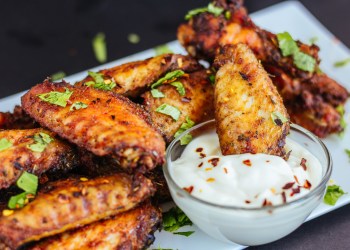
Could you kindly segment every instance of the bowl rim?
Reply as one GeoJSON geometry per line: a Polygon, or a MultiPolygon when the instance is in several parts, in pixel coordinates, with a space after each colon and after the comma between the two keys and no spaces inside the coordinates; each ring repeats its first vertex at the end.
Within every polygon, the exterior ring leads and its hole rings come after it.
{"type": "Polygon", "coordinates": [[[277,205],[270,205],[262,207],[243,207],[231,205],[226,205],[218,204],[200,199],[190,194],[179,186],[174,180],[171,175],[168,169],[169,163],[167,162],[171,162],[171,151],[176,143],[184,136],[189,133],[199,128],[214,122],[215,124],[215,118],[199,124],[185,131],[176,138],[170,144],[167,148],[166,153],[166,162],[163,166],[163,171],[167,181],[168,185],[175,189],[177,193],[195,202],[201,203],[212,207],[235,210],[240,211],[262,211],[287,207],[291,205],[299,204],[312,197],[318,193],[329,180],[332,172],[333,166],[332,158],[330,153],[328,149],[322,141],[315,135],[311,132],[304,128],[296,124],[291,123],[290,125],[291,129],[295,130],[310,138],[319,144],[323,150],[326,157],[327,162],[327,166],[326,171],[323,176],[321,180],[316,187],[311,190],[310,192],[299,198],[286,203],[284,203],[277,205]]]}

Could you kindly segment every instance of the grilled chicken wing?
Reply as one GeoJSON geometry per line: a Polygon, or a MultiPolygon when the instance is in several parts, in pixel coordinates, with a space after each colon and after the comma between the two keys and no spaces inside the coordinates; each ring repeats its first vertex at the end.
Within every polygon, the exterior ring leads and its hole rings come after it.
{"type": "Polygon", "coordinates": [[[67,83],[51,83],[47,81],[34,87],[26,94],[22,98],[23,109],[43,126],[48,128],[69,141],[76,144],[80,147],[84,148],[99,156],[110,156],[116,160],[120,166],[129,171],[135,169],[143,172],[153,168],[158,164],[162,164],[164,160],[165,148],[165,143],[162,137],[150,124],[148,114],[141,108],[124,97],[111,92],[103,91],[90,87],[86,87],[72,86],[67,83]],[[62,93],[69,90],[73,92],[68,101],[68,105],[63,107],[41,100],[37,95],[54,91],[62,93]],[[78,110],[75,110],[73,105],[77,103],[84,103],[85,107],[78,110]]]}
{"type": "Polygon", "coordinates": [[[7,112],[0,112],[0,129],[28,129],[35,128],[39,127],[39,123],[38,125],[29,115],[27,115],[21,107],[17,105],[14,109],[13,113],[7,112]]]}
{"type": "Polygon", "coordinates": [[[41,190],[35,199],[23,208],[14,212],[12,215],[0,217],[0,240],[10,247],[15,249],[25,243],[53,235],[106,218],[128,210],[134,207],[138,204],[152,195],[155,191],[151,181],[140,175],[131,176],[121,173],[115,175],[88,180],[78,179],[71,179],[55,182],[47,186],[41,190]]]}
{"type": "MultiPolygon", "coordinates": [[[[179,69],[188,72],[192,72],[201,68],[197,61],[190,57],[176,54],[166,54],[140,61],[131,62],[117,66],[112,68],[99,71],[98,73],[102,74],[106,81],[113,80],[117,85],[111,90],[116,93],[135,98],[139,96],[148,87],[167,72],[179,69]]],[[[75,84],[81,86],[93,79],[90,75],[83,80],[75,84]]]]}
{"type": "MultiPolygon", "coordinates": [[[[213,60],[217,49],[221,46],[229,44],[245,43],[250,47],[269,73],[275,77],[271,78],[277,87],[291,116],[292,121],[306,127],[321,137],[325,137],[330,133],[342,132],[341,117],[336,110],[337,105],[343,105],[349,95],[347,90],[325,74],[317,71],[310,73],[302,70],[295,66],[291,56],[284,57],[280,51],[276,35],[257,27],[248,16],[242,0],[214,0],[213,4],[218,7],[223,8],[222,14],[217,16],[207,12],[196,15],[191,18],[188,23],[182,24],[178,30],[178,38],[180,42],[193,57],[204,59],[213,60]],[[310,93],[313,98],[308,98],[310,93]],[[311,99],[314,103],[309,103],[311,99]]],[[[319,60],[318,54],[319,48],[315,45],[308,46],[297,41],[299,50],[315,58],[318,66],[319,60]]]]}
{"type": "Polygon", "coordinates": [[[247,45],[243,44],[225,45],[220,51],[214,62],[214,66],[218,68],[216,76],[215,91],[215,115],[221,150],[224,155],[248,153],[260,153],[273,154],[283,156],[284,152],[283,147],[285,143],[285,138],[289,131],[289,122],[283,121],[283,117],[287,119],[288,115],[282,100],[268,75],[247,45]],[[276,113],[276,117],[272,116],[276,113]]]}
{"type": "Polygon", "coordinates": [[[143,105],[145,106],[146,110],[150,112],[152,123],[162,131],[165,137],[167,142],[169,142],[173,139],[175,134],[183,123],[186,121],[186,116],[196,123],[198,123],[214,118],[213,95],[213,88],[208,77],[206,70],[201,70],[199,71],[184,75],[176,80],[181,82],[185,89],[185,95],[181,96],[175,87],[169,84],[164,84],[157,88],[166,96],[162,98],[156,98],[152,96],[151,91],[146,92],[143,96],[144,100],[143,105]],[[157,112],[156,109],[163,104],[168,104],[178,109],[181,113],[181,115],[177,121],[168,115],[157,112]]]}
{"type": "Polygon", "coordinates": [[[132,250],[144,249],[154,241],[153,232],[160,226],[161,216],[160,210],[148,203],[146,203],[134,209],[115,216],[111,218],[101,221],[70,231],[63,233],[60,235],[48,238],[30,247],[31,250],[50,250],[63,249],[67,250],[84,249],[134,249],[132,250]]]}
{"type": "Polygon", "coordinates": [[[25,171],[32,173],[38,176],[46,172],[50,173],[61,172],[59,173],[66,172],[79,164],[74,147],[58,138],[55,134],[45,129],[37,128],[38,129],[16,130],[6,130],[0,131],[0,138],[9,141],[12,145],[8,148],[0,151],[0,189],[9,187],[11,184],[15,183],[21,174],[25,171]],[[34,138],[39,137],[43,134],[49,135],[53,140],[49,142],[42,152],[38,152],[35,148],[31,149],[32,146],[38,143],[34,138]]]}

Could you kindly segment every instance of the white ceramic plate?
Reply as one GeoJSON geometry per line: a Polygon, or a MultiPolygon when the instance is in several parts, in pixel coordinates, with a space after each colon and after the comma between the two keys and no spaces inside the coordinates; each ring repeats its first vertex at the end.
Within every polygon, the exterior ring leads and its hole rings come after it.
{"type": "MultiPolygon", "coordinates": [[[[334,62],[350,57],[350,51],[337,39],[302,5],[297,1],[288,1],[270,7],[250,15],[257,24],[266,29],[275,33],[287,31],[296,39],[307,42],[314,37],[318,39],[316,43],[321,49],[320,56],[323,60],[321,64],[322,70],[345,86],[350,90],[350,70],[350,65],[340,68],[334,68],[334,62]]],[[[181,231],[196,231],[190,237],[186,237],[169,233],[164,231],[156,233],[156,240],[150,249],[155,249],[159,248],[168,249],[177,249],[181,250],[190,249],[210,250],[214,249],[227,250],[241,249],[245,247],[234,244],[230,245],[216,241],[203,233],[195,226],[181,228],[181,231]]],[[[344,151],[345,147],[350,149],[350,130],[348,129],[343,138],[333,135],[323,140],[330,150],[334,164],[334,170],[331,178],[346,191],[350,193],[350,183],[349,179],[350,173],[350,162],[344,151]]],[[[102,65],[91,70],[95,71],[99,69],[108,68],[125,62],[143,59],[154,56],[154,50],[151,49],[102,65]]],[[[330,206],[322,204],[309,216],[308,220],[315,218],[344,205],[350,203],[350,194],[348,194],[339,199],[335,206],[330,206]]],[[[0,111],[11,111],[15,105],[20,103],[20,97],[24,92],[0,100],[0,111]]],[[[66,81],[73,83],[85,77],[87,72],[85,71],[65,78],[66,81]]],[[[186,54],[184,50],[176,41],[167,44],[174,52],[186,54]]],[[[349,123],[350,102],[348,102],[345,108],[347,112],[345,118],[349,123]]]]}

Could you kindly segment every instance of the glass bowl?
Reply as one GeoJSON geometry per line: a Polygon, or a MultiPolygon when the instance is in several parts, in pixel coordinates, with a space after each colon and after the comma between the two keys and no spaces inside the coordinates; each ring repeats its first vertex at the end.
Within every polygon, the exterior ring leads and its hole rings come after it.
{"type": "Polygon", "coordinates": [[[323,142],[310,132],[303,128],[295,124],[291,124],[289,138],[302,145],[320,161],[322,168],[322,178],[319,184],[308,193],[298,199],[280,205],[257,208],[250,208],[216,204],[202,200],[193,196],[178,186],[172,177],[169,170],[172,166],[172,162],[179,158],[186,146],[180,145],[180,139],[184,136],[189,133],[195,138],[201,135],[209,132],[215,130],[215,121],[211,120],[198,125],[186,131],[172,142],[167,149],[166,159],[166,163],[163,168],[170,192],[174,201],[184,212],[199,228],[210,236],[224,242],[229,243],[233,242],[239,244],[248,246],[264,244],[277,240],[287,235],[300,226],[315,208],[319,205],[323,198],[332,170],[332,162],[331,157],[326,147],[323,142]]]}

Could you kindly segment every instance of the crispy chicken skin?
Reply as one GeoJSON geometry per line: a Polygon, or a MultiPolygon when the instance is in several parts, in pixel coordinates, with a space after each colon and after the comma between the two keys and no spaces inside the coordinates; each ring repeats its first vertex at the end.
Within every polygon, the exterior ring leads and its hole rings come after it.
{"type": "Polygon", "coordinates": [[[164,162],[165,147],[165,143],[160,133],[150,126],[148,114],[141,108],[126,98],[117,94],[111,92],[99,90],[91,87],[86,87],[72,86],[65,82],[59,83],[51,83],[47,81],[43,83],[35,86],[27,93],[22,98],[22,105],[25,111],[43,126],[48,128],[69,141],[99,156],[109,156],[115,159],[120,166],[128,171],[137,169],[138,171],[145,172],[164,162]],[[39,99],[38,94],[47,93],[52,91],[65,92],[65,88],[74,92],[68,101],[68,105],[64,108],[39,99]],[[72,103],[81,102],[89,106],[78,110],[70,110],[72,103]]]}
{"type": "Polygon", "coordinates": [[[145,203],[134,209],[112,217],[71,231],[65,232],[59,235],[48,238],[28,248],[32,250],[50,250],[63,249],[67,250],[84,249],[128,249],[133,250],[144,249],[154,241],[153,233],[160,226],[161,216],[160,210],[149,203],[145,203]]]}
{"type": "MultiPolygon", "coordinates": [[[[261,62],[269,74],[273,75],[272,81],[277,87],[291,116],[291,120],[307,128],[321,137],[324,137],[331,133],[336,133],[342,131],[341,118],[335,107],[344,104],[349,95],[347,90],[325,74],[316,70],[313,74],[297,68],[294,64],[292,57],[283,57],[279,47],[276,35],[271,33],[256,26],[247,14],[246,10],[243,5],[243,0],[213,0],[214,5],[224,9],[224,13],[230,12],[230,16],[227,20],[227,15],[222,14],[217,17],[208,12],[199,14],[191,18],[188,23],[182,24],[178,30],[178,38],[180,42],[191,55],[197,58],[204,59],[211,61],[214,59],[216,50],[221,46],[229,44],[245,43],[250,47],[261,62]]],[[[315,45],[310,46],[297,41],[298,45],[301,51],[315,58],[317,65],[320,61],[318,55],[319,48],[315,45]]]]}
{"type": "Polygon", "coordinates": [[[15,130],[4,130],[0,131],[0,139],[6,139],[12,143],[11,147],[0,152],[0,189],[9,187],[11,185],[16,182],[20,175],[25,171],[32,173],[38,176],[42,175],[44,173],[66,172],[79,164],[79,162],[77,158],[75,149],[69,144],[58,138],[54,133],[42,128],[36,128],[38,129],[15,130]],[[44,133],[51,136],[54,140],[48,144],[43,152],[35,152],[27,147],[35,143],[34,136],[40,133],[44,133]]]}
{"type": "Polygon", "coordinates": [[[128,210],[132,208],[152,195],[155,191],[151,181],[139,174],[132,176],[121,173],[105,177],[100,177],[86,181],[82,179],[71,179],[59,181],[49,184],[41,190],[35,199],[23,208],[14,212],[12,215],[0,217],[0,240],[10,247],[15,249],[25,243],[35,240],[39,240],[45,237],[51,236],[79,226],[83,226],[128,210]]]}
{"type": "MultiPolygon", "coordinates": [[[[132,62],[120,65],[112,68],[99,71],[99,73],[103,74],[105,80],[114,80],[116,84],[116,87],[112,89],[113,92],[134,98],[139,96],[139,94],[145,91],[147,87],[148,87],[166,73],[172,71],[179,69],[188,72],[192,72],[201,68],[201,67],[196,60],[190,57],[176,54],[165,54],[159,56],[153,57],[145,60],[132,62]]],[[[81,86],[85,83],[93,79],[89,76],[83,80],[75,84],[81,86]]]]}
{"type": "Polygon", "coordinates": [[[14,109],[13,113],[7,112],[0,112],[0,129],[28,129],[35,128],[39,127],[39,123],[38,125],[29,115],[27,115],[21,107],[21,106],[16,105],[14,109]]]}
{"type": "Polygon", "coordinates": [[[165,98],[154,98],[149,90],[143,96],[144,100],[143,104],[148,112],[149,111],[153,125],[159,128],[159,130],[163,132],[165,138],[168,143],[174,138],[174,135],[180,127],[183,122],[185,122],[187,115],[193,122],[198,123],[214,118],[213,93],[213,87],[210,81],[206,70],[202,70],[182,76],[176,80],[181,82],[185,88],[185,95],[181,96],[174,86],[168,84],[164,84],[157,89],[165,94],[165,98]],[[181,117],[176,121],[170,116],[157,112],[156,109],[163,104],[168,104],[175,107],[181,111],[181,117]]]}
{"type": "Polygon", "coordinates": [[[218,68],[215,85],[215,113],[217,132],[219,138],[221,150],[224,155],[248,153],[263,153],[283,156],[285,153],[283,148],[285,143],[285,138],[289,131],[289,122],[284,122],[279,118],[274,119],[270,116],[276,112],[287,118],[288,116],[287,111],[283,105],[283,101],[268,75],[247,45],[241,43],[236,45],[227,45],[221,48],[214,62],[214,67],[218,68]]]}

